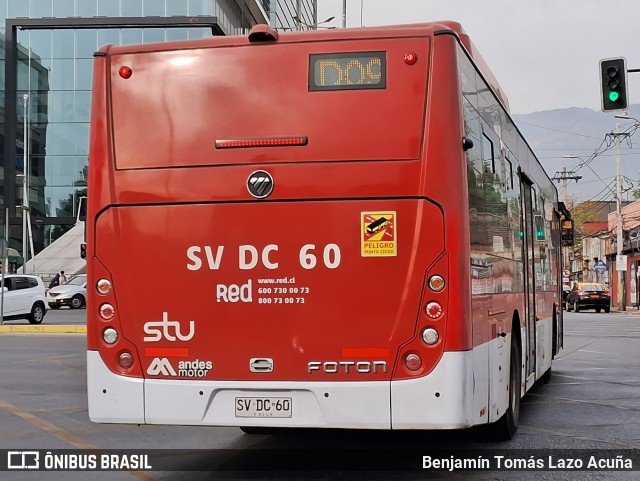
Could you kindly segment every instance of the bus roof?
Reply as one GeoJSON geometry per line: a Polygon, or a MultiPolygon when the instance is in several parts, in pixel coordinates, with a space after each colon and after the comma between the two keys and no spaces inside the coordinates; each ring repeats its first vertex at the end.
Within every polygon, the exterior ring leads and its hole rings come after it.
{"type": "MultiPolygon", "coordinates": [[[[277,32],[277,43],[317,42],[338,40],[374,39],[372,38],[431,36],[442,34],[454,34],[460,41],[478,67],[479,71],[493,90],[507,112],[509,112],[508,99],[480,53],[462,27],[460,23],[452,21],[437,21],[425,23],[367,27],[357,28],[309,30],[290,32],[277,32]]],[[[214,36],[201,39],[122,46],[107,45],[102,47],[99,51],[108,55],[115,54],[150,52],[247,45],[251,43],[249,39],[250,35],[226,36],[214,36]]],[[[263,25],[256,25],[252,30],[266,27],[263,25]]]]}

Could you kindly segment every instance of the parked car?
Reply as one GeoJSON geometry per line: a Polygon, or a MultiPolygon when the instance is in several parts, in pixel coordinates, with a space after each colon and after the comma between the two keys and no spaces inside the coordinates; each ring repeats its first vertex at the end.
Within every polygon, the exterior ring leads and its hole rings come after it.
{"type": "Polygon", "coordinates": [[[4,291],[2,294],[0,308],[2,308],[3,316],[3,320],[24,319],[28,319],[31,324],[41,324],[46,313],[46,300],[44,283],[40,277],[31,275],[8,274],[4,276],[4,291]]]}
{"type": "Polygon", "coordinates": [[[73,276],[64,284],[51,288],[47,292],[47,301],[50,308],[57,309],[63,306],[68,306],[73,309],[77,309],[86,306],[86,289],[87,279],[85,274],[73,276]]]}
{"type": "Polygon", "coordinates": [[[608,288],[602,284],[590,282],[583,282],[579,283],[575,283],[568,295],[566,299],[566,307],[568,311],[574,310],[576,312],[585,309],[595,309],[596,313],[602,310],[607,313],[610,312],[610,293],[608,288]]]}

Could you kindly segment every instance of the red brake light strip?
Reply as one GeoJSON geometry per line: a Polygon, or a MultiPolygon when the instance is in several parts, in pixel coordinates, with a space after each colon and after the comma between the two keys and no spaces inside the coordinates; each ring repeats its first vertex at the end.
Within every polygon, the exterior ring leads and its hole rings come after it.
{"type": "Polygon", "coordinates": [[[262,138],[227,139],[220,139],[215,141],[215,148],[220,149],[258,147],[294,146],[303,146],[308,144],[308,138],[305,136],[299,136],[295,137],[284,137],[262,138]]]}

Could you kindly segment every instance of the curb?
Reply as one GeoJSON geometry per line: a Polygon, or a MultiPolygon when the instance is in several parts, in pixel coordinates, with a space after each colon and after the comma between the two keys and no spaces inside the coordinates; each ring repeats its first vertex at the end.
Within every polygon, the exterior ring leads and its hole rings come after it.
{"type": "Polygon", "coordinates": [[[13,333],[33,333],[37,332],[48,333],[86,333],[87,330],[86,326],[63,325],[47,325],[43,326],[41,325],[37,326],[25,325],[0,325],[0,333],[12,332],[13,333]]]}

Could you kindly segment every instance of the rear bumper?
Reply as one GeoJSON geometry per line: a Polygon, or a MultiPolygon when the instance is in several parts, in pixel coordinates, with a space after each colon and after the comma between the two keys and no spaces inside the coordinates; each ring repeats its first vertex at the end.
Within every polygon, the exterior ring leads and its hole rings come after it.
{"type": "Polygon", "coordinates": [[[48,297],[47,302],[50,307],[55,306],[67,306],[71,305],[71,298],[49,298],[48,297]]]}
{"type": "Polygon", "coordinates": [[[610,307],[610,299],[579,299],[577,300],[579,308],[591,309],[594,308],[606,308],[610,307]]]}
{"type": "Polygon", "coordinates": [[[107,369],[97,351],[87,351],[89,417],[93,422],[228,426],[299,427],[373,429],[446,429],[468,427],[472,425],[472,401],[471,352],[447,352],[431,375],[416,380],[387,382],[239,382],[138,379],[116,375],[107,369]],[[288,418],[235,418],[236,397],[292,397],[292,416],[288,418]]]}

